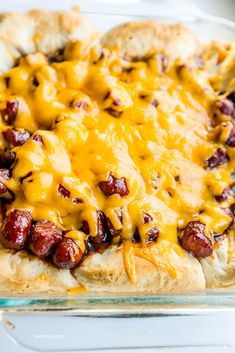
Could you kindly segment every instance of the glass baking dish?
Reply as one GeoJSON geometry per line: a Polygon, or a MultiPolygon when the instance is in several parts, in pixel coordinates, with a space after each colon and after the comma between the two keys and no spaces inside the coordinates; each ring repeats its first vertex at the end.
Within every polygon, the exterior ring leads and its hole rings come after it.
{"type": "MultiPolygon", "coordinates": [[[[174,295],[116,294],[104,293],[100,294],[88,293],[83,293],[64,295],[52,295],[39,294],[30,296],[26,295],[9,296],[0,294],[0,313],[4,311],[58,311],[63,314],[94,316],[122,316],[139,315],[143,316],[160,315],[183,315],[205,313],[212,311],[235,311],[235,291],[223,289],[224,290],[207,290],[201,293],[192,293],[188,295],[174,295]]],[[[150,18],[164,20],[171,22],[180,22],[191,28],[198,36],[200,40],[205,42],[215,38],[235,41],[235,23],[205,14],[189,2],[169,0],[162,1],[131,0],[127,1],[113,0],[102,2],[97,0],[89,1],[84,0],[60,2],[56,1],[21,1],[13,0],[0,5],[0,11],[23,11],[32,8],[68,9],[71,5],[78,5],[81,9],[102,32],[120,23],[150,18]]]]}

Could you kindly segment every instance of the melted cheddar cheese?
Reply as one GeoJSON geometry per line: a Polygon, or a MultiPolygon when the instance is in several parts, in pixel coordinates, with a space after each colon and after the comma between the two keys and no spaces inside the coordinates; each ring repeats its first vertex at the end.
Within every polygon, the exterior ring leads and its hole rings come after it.
{"type": "MultiPolygon", "coordinates": [[[[162,70],[158,54],[145,61],[131,62],[124,59],[116,52],[103,49],[102,56],[95,47],[86,55],[81,55],[79,43],[69,43],[65,49],[64,61],[49,63],[46,56],[40,53],[30,54],[20,60],[19,64],[0,77],[0,111],[4,110],[7,103],[17,100],[19,105],[13,127],[27,129],[32,135],[23,145],[12,149],[16,154],[11,177],[5,184],[15,194],[15,199],[7,208],[29,210],[34,220],[45,219],[58,225],[81,244],[86,236],[80,230],[82,222],[88,222],[91,237],[97,235],[97,211],[102,211],[109,219],[116,230],[120,230],[118,240],[114,238],[113,243],[124,242],[126,249],[124,260],[133,282],[135,278],[134,268],[131,264],[134,254],[166,268],[176,276],[170,264],[162,264],[148,251],[147,236],[148,230],[156,226],[159,232],[158,242],[166,240],[174,244],[178,243],[177,229],[183,229],[191,220],[199,220],[206,224],[208,234],[222,234],[229,226],[232,218],[224,211],[234,200],[232,196],[220,204],[214,196],[222,193],[232,183],[231,174],[235,168],[234,149],[228,147],[229,162],[210,170],[205,167],[205,160],[224,144],[212,137],[213,108],[218,97],[204,69],[198,67],[192,61],[183,65],[169,59],[168,67],[162,70]],[[99,186],[99,182],[108,180],[110,173],[117,178],[125,178],[129,193],[121,197],[118,193],[106,196],[99,186]],[[137,229],[142,247],[130,247],[130,240],[137,229]],[[62,195],[58,190],[59,184],[69,192],[69,196],[62,195]],[[149,222],[142,221],[145,214],[152,216],[149,222]],[[42,144],[32,137],[41,135],[42,144]],[[118,215],[121,209],[122,221],[118,215]]],[[[9,128],[2,117],[0,127],[2,133],[9,128]]],[[[0,148],[4,150],[6,143],[3,137],[0,148]]]]}

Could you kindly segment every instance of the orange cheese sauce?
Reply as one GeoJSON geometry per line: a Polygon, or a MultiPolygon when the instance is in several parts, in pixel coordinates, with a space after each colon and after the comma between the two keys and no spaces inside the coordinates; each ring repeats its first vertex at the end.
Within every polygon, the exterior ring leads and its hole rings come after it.
{"type": "MultiPolygon", "coordinates": [[[[5,183],[15,194],[15,201],[7,207],[11,209],[25,209],[30,211],[34,220],[46,219],[82,238],[81,232],[77,232],[84,220],[88,222],[91,235],[97,235],[97,222],[96,211],[101,209],[111,221],[115,229],[122,229],[120,236],[122,240],[130,240],[137,227],[144,247],[147,231],[155,225],[159,230],[158,241],[167,240],[174,244],[178,243],[177,228],[182,228],[193,220],[200,220],[205,223],[211,233],[223,233],[232,219],[221,209],[228,207],[232,200],[225,201],[221,206],[213,196],[219,194],[232,183],[231,174],[235,166],[234,153],[232,149],[227,149],[231,161],[210,171],[204,168],[204,161],[221,145],[212,141],[210,135],[212,123],[212,106],[217,97],[203,69],[185,64],[179,68],[179,63],[169,61],[169,67],[162,72],[157,56],[147,61],[132,62],[126,61],[117,53],[104,50],[101,57],[96,49],[91,49],[86,55],[82,56],[76,43],[67,47],[65,51],[65,61],[48,64],[46,56],[39,53],[28,55],[20,60],[20,64],[0,77],[0,109],[4,109],[6,102],[17,99],[20,103],[14,127],[27,129],[33,135],[39,134],[42,138],[43,145],[31,138],[22,146],[13,148],[16,153],[16,161],[12,170],[12,178],[5,183]],[[128,195],[121,197],[117,194],[106,197],[97,184],[101,181],[106,181],[110,173],[117,178],[125,178],[129,191],[128,195]],[[59,184],[69,190],[71,197],[65,198],[58,191],[59,184]],[[143,218],[144,213],[151,215],[152,220],[144,225],[143,218]],[[122,209],[122,225],[116,214],[122,209]],[[81,203],[74,203],[73,198],[82,199],[81,203]]],[[[2,119],[0,126],[2,132],[8,128],[2,119]]],[[[5,141],[1,140],[1,150],[5,148],[5,141]]],[[[147,257],[139,250],[138,256],[147,257]]],[[[134,272],[130,276],[135,277],[134,272]]]]}

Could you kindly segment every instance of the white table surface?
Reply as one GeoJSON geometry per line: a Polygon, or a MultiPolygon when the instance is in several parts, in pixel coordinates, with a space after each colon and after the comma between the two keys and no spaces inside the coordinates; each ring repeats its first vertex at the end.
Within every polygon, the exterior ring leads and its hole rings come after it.
{"type": "MultiPolygon", "coordinates": [[[[16,316],[6,313],[0,322],[0,353],[23,353],[40,351],[45,352],[79,352],[130,353],[134,352],[141,353],[211,353],[235,353],[235,313],[230,313],[205,316],[187,317],[144,318],[120,319],[88,319],[47,315],[43,317],[27,316],[16,316]],[[84,351],[85,347],[89,349],[84,351]]],[[[235,21],[235,0],[193,0],[195,4],[205,11],[214,15],[224,17],[235,21]]],[[[0,0],[0,9],[14,8],[18,9],[24,4],[40,6],[41,0],[0,0]]],[[[53,7],[63,4],[61,0],[48,0],[47,4],[53,7]]],[[[120,6],[124,6],[123,1],[120,0],[120,6]]],[[[180,5],[182,0],[176,0],[180,5]]],[[[63,1],[64,5],[68,1],[63,1]]]]}

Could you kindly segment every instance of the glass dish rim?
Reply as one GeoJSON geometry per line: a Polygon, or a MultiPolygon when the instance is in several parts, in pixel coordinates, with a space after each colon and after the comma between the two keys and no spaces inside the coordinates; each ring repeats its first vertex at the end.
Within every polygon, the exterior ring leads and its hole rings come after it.
{"type": "MultiPolygon", "coordinates": [[[[94,292],[73,294],[64,294],[60,295],[56,294],[21,294],[15,295],[0,293],[0,314],[4,311],[18,311],[35,312],[56,311],[65,314],[78,315],[113,316],[138,315],[142,316],[157,315],[188,315],[202,313],[207,313],[213,311],[235,310],[235,290],[217,289],[205,290],[201,292],[186,294],[172,294],[168,293],[164,294],[132,293],[98,293],[94,292]]],[[[172,15],[161,15],[131,14],[108,11],[106,12],[81,10],[86,15],[115,16],[126,18],[130,17],[138,19],[145,18],[149,18],[174,22],[180,22],[186,25],[192,23],[201,23],[219,25],[234,32],[235,39],[235,23],[229,20],[223,18],[210,15],[202,12],[194,16],[190,15],[177,15],[173,17],[172,15]]]]}
{"type": "Polygon", "coordinates": [[[149,316],[158,314],[165,315],[188,315],[208,313],[214,311],[235,311],[235,289],[227,291],[223,289],[217,290],[205,290],[201,292],[187,293],[189,294],[173,293],[152,294],[148,293],[99,293],[91,292],[76,294],[36,294],[6,295],[0,296],[0,314],[5,311],[36,312],[43,312],[54,311],[66,314],[76,315],[115,316],[132,315],[149,316]]]}

